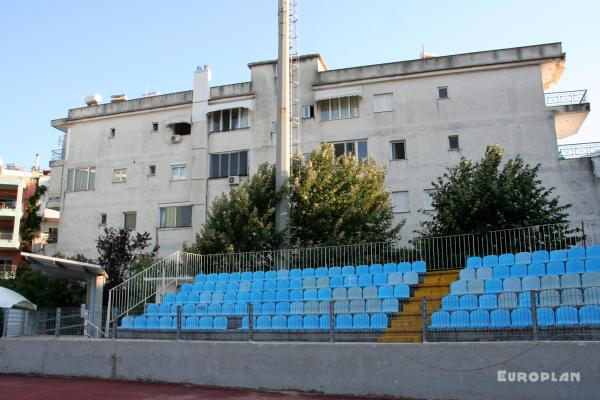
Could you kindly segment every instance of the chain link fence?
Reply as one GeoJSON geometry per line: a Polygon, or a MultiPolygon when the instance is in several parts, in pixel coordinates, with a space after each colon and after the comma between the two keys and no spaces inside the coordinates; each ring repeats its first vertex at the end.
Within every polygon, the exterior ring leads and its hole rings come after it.
{"type": "Polygon", "coordinates": [[[2,337],[33,336],[76,336],[103,337],[104,333],[92,324],[87,318],[87,311],[81,307],[64,307],[60,308],[40,308],[36,310],[8,309],[2,309],[0,313],[1,328],[2,337]]]}

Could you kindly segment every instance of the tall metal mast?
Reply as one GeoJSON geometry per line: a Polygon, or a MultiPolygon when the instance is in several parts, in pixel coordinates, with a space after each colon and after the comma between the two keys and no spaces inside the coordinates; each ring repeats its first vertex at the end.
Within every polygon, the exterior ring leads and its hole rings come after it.
{"type": "MultiPolygon", "coordinates": [[[[289,33],[289,5],[288,0],[279,0],[279,7],[278,16],[279,24],[278,47],[278,63],[277,86],[278,99],[277,103],[278,111],[278,129],[276,145],[276,187],[279,188],[283,187],[287,188],[287,181],[290,175],[291,164],[290,155],[291,140],[290,139],[290,84],[289,33]]],[[[279,202],[276,212],[276,228],[280,231],[284,230],[287,224],[289,216],[289,197],[286,189],[286,196],[279,202]]]]}

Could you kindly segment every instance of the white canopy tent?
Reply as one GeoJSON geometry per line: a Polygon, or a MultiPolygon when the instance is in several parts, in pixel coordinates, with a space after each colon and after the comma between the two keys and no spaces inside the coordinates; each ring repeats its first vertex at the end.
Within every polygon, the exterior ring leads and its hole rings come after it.
{"type": "Polygon", "coordinates": [[[0,308],[16,308],[30,310],[36,310],[37,306],[23,296],[16,292],[6,288],[0,286],[0,308]]]}

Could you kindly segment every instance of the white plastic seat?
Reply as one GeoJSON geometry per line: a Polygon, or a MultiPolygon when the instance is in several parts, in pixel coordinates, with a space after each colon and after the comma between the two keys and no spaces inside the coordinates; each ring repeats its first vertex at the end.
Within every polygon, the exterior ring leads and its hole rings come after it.
{"type": "Polygon", "coordinates": [[[482,280],[472,280],[467,282],[467,292],[470,294],[480,294],[484,293],[484,281],[482,280]]]}
{"type": "Polygon", "coordinates": [[[541,289],[556,289],[560,288],[560,281],[559,276],[555,275],[546,275],[541,277],[541,289]]]}

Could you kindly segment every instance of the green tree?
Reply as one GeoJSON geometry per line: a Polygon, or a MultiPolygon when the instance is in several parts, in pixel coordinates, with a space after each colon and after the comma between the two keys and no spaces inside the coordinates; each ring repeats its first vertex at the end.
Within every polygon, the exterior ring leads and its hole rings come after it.
{"type": "Polygon", "coordinates": [[[332,144],[323,144],[309,156],[307,162],[303,162],[301,155],[295,156],[292,162],[292,175],[290,183],[290,203],[291,207],[289,223],[290,243],[295,246],[314,246],[362,243],[397,240],[401,224],[393,225],[393,213],[389,192],[384,185],[386,170],[370,158],[358,163],[353,155],[335,157],[334,148],[332,144]]]}
{"type": "Polygon", "coordinates": [[[196,235],[195,243],[190,246],[184,243],[184,251],[202,254],[269,250],[278,248],[284,239],[284,233],[278,232],[275,228],[275,208],[284,192],[275,190],[275,167],[266,163],[262,163],[255,174],[237,188],[233,189],[227,194],[223,194],[213,202],[205,224],[200,234],[196,235]]]}
{"type": "Polygon", "coordinates": [[[433,182],[432,201],[433,211],[422,211],[431,218],[421,223],[421,236],[438,236],[470,233],[481,234],[489,231],[545,224],[563,224],[567,222],[569,204],[561,204],[558,197],[553,197],[554,188],[545,188],[538,177],[540,165],[532,166],[526,164],[520,156],[508,160],[502,165],[503,149],[499,144],[487,148],[484,158],[477,162],[464,158],[455,166],[450,168],[433,182]]]}
{"type": "Polygon", "coordinates": [[[40,234],[42,217],[38,215],[40,207],[40,199],[46,191],[46,186],[37,186],[34,194],[25,201],[24,208],[24,214],[21,220],[20,228],[21,248],[23,250],[30,250],[32,243],[40,234]]]}
{"type": "Polygon", "coordinates": [[[158,251],[158,247],[154,247],[151,251],[147,251],[151,238],[148,232],[141,233],[137,232],[133,232],[123,228],[116,229],[111,227],[104,228],[104,235],[100,235],[97,240],[97,249],[99,256],[97,263],[104,268],[108,276],[105,286],[105,292],[121,283],[135,272],[139,271],[139,265],[146,265],[149,258],[153,259],[158,251]]]}

